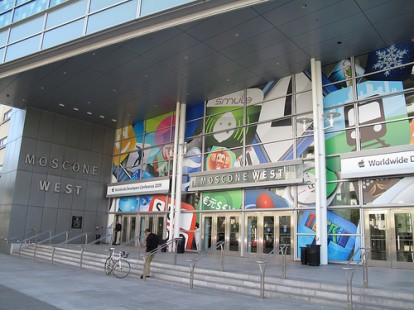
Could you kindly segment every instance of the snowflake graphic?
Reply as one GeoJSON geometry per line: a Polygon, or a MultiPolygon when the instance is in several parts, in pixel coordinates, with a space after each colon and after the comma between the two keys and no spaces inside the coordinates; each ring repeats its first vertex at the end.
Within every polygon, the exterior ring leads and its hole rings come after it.
{"type": "Polygon", "coordinates": [[[377,62],[373,67],[374,69],[385,70],[384,74],[385,76],[389,76],[391,71],[394,67],[402,65],[404,56],[408,53],[408,49],[399,49],[394,46],[396,45],[391,45],[391,46],[382,51],[376,51],[377,58],[378,56],[377,62]]]}

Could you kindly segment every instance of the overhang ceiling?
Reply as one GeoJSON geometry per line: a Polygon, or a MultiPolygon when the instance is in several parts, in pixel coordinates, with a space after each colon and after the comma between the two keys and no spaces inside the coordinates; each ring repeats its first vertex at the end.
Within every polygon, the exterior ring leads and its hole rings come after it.
{"type": "Polygon", "coordinates": [[[308,69],[311,57],[321,61],[322,65],[332,63],[347,57],[364,53],[396,43],[412,39],[414,32],[414,1],[400,0],[316,0],[288,1],[284,0],[266,1],[234,10],[224,9],[229,5],[248,1],[211,1],[198,1],[190,7],[185,7],[131,23],[0,66],[0,103],[20,108],[31,106],[111,127],[119,127],[137,120],[162,114],[174,110],[177,100],[189,105],[263,83],[308,69]],[[207,17],[201,15],[209,10],[214,13],[207,17]]]}

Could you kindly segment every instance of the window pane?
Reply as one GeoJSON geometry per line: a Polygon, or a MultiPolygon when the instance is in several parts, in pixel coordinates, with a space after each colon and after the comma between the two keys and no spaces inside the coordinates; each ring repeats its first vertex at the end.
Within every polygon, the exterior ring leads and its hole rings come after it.
{"type": "Polygon", "coordinates": [[[34,1],[23,5],[15,9],[14,13],[13,22],[16,22],[31,16],[35,14],[45,10],[47,8],[48,0],[37,0],[39,1],[34,1]]]}
{"type": "Polygon", "coordinates": [[[5,32],[1,32],[0,35],[0,46],[2,46],[6,44],[7,38],[7,31],[3,31],[5,32]]]}
{"type": "Polygon", "coordinates": [[[158,12],[169,9],[170,8],[192,2],[195,0],[165,0],[161,1],[147,0],[143,0],[142,3],[141,16],[144,16],[158,12]]]}
{"type": "Polygon", "coordinates": [[[9,46],[7,49],[6,56],[6,61],[10,61],[36,52],[39,50],[41,36],[39,35],[9,46]]]}
{"type": "Polygon", "coordinates": [[[11,23],[12,11],[10,11],[1,15],[0,16],[0,27],[3,27],[10,24],[11,23]]]}
{"type": "Polygon", "coordinates": [[[90,34],[128,21],[132,20],[136,18],[137,2],[133,1],[134,2],[128,2],[104,11],[95,14],[90,16],[88,22],[87,34],[90,34]]]}
{"type": "Polygon", "coordinates": [[[0,13],[12,8],[14,4],[14,0],[4,0],[0,2],[0,13]]]}
{"type": "Polygon", "coordinates": [[[43,46],[44,49],[76,39],[82,36],[83,28],[83,19],[78,21],[56,28],[45,33],[44,37],[43,46]]]}
{"type": "Polygon", "coordinates": [[[34,34],[39,33],[42,31],[43,21],[43,16],[40,17],[35,19],[34,19],[17,26],[12,27],[10,33],[10,37],[9,42],[12,43],[17,41],[28,37],[34,34]]]}
{"type": "Polygon", "coordinates": [[[74,3],[70,5],[65,6],[59,9],[48,14],[47,19],[46,25],[46,29],[49,29],[64,23],[81,17],[86,14],[86,0],[82,0],[74,3]]]}
{"type": "Polygon", "coordinates": [[[67,1],[69,0],[51,0],[50,3],[50,8],[58,5],[67,1]]]}
{"type": "MultiPolygon", "coordinates": [[[[94,12],[118,3],[125,1],[123,0],[91,0],[90,9],[90,13],[92,13],[94,12]]],[[[134,0],[135,3],[138,0],[134,0]]]]}

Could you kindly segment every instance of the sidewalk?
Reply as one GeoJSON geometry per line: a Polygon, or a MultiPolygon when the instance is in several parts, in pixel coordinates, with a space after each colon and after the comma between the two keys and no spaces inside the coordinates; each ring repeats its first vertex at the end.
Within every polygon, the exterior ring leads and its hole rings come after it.
{"type": "Polygon", "coordinates": [[[256,307],[263,309],[330,309],[319,305],[312,305],[284,300],[266,299],[199,288],[190,289],[186,287],[169,284],[150,278],[145,282],[136,277],[129,277],[120,279],[97,272],[61,265],[53,265],[47,262],[37,261],[8,255],[0,254],[0,306],[0,310],[21,309],[41,310],[64,309],[85,309],[89,310],[98,309],[163,309],[167,310],[224,309],[250,310],[256,307]]]}

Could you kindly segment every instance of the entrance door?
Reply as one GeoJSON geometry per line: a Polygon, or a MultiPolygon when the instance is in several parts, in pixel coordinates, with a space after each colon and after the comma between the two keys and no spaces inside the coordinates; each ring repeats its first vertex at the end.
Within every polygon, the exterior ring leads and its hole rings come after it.
{"type": "Polygon", "coordinates": [[[293,226],[292,221],[292,213],[277,213],[254,213],[246,214],[245,239],[245,252],[246,256],[261,256],[272,252],[276,253],[281,245],[288,245],[287,254],[291,255],[293,238],[292,229],[293,226]]]}
{"type": "Polygon", "coordinates": [[[157,234],[160,240],[165,239],[167,231],[166,230],[166,215],[162,214],[143,214],[137,216],[137,235],[136,233],[137,239],[137,243],[142,246],[145,246],[145,230],[150,229],[153,233],[157,234]]]}
{"type": "MultiPolygon", "coordinates": [[[[135,215],[131,216],[123,216],[122,219],[122,228],[121,239],[121,243],[125,242],[134,238],[136,234],[136,221],[137,219],[135,215]]],[[[132,245],[134,244],[136,243],[132,243],[132,245]]]]}
{"type": "Polygon", "coordinates": [[[376,266],[394,268],[407,268],[414,269],[413,234],[413,229],[414,209],[400,210],[373,210],[367,211],[366,218],[366,245],[371,248],[371,254],[369,258],[369,265],[376,266]]]}
{"type": "Polygon", "coordinates": [[[206,250],[212,246],[215,246],[217,242],[222,241],[226,242],[225,246],[225,250],[229,253],[240,254],[240,214],[225,214],[221,215],[215,214],[213,215],[202,215],[202,250],[206,250]]]}

